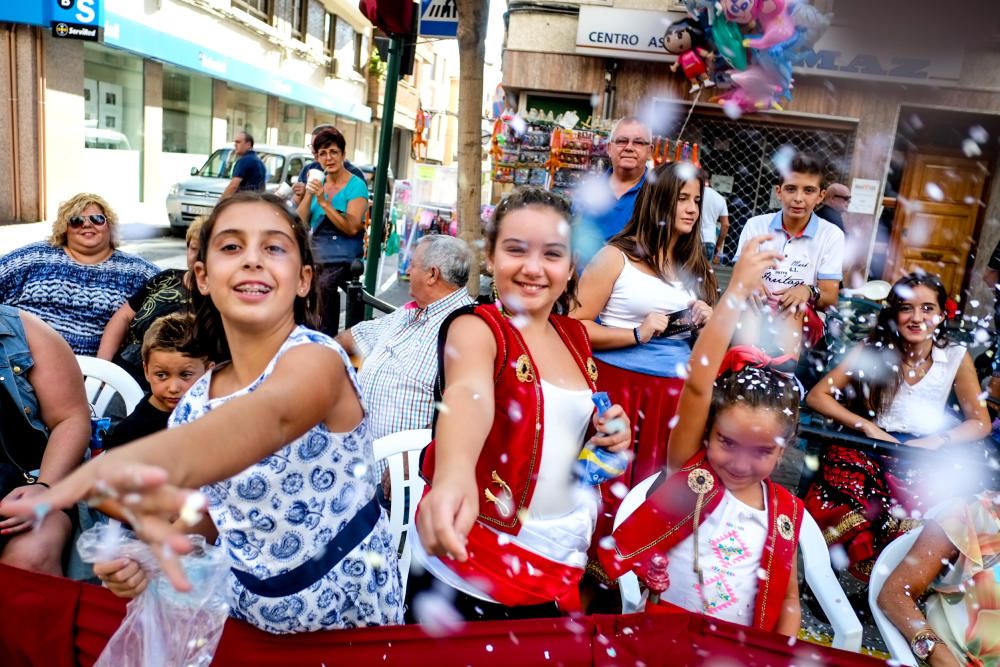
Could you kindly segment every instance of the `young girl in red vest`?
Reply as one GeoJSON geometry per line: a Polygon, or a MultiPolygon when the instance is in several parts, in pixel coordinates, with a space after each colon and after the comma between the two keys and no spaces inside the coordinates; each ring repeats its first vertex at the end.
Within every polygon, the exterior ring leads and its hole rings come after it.
{"type": "Polygon", "coordinates": [[[673,605],[728,621],[794,636],[800,625],[796,564],[797,537],[804,510],[801,500],[768,479],[779,462],[786,444],[795,441],[800,396],[796,380],[774,368],[787,365],[791,357],[772,360],[754,348],[727,348],[749,298],[762,287],[761,274],[779,258],[775,252],[760,252],[765,236],[756,238],[737,264],[727,290],[693,348],[690,375],[680,396],[679,419],[668,444],[668,466],[641,506],[613,532],[613,544],[601,545],[600,562],[612,577],[633,569],[653,589],[663,589],[663,563],[650,563],[655,555],[665,556],[669,583],[659,596],[659,604],[673,605]]]}
{"type": "Polygon", "coordinates": [[[552,614],[580,609],[579,584],[587,563],[587,552],[597,515],[597,496],[573,479],[573,468],[592,422],[598,434],[591,441],[614,452],[628,448],[630,429],[621,406],[613,406],[601,417],[596,416],[591,398],[598,375],[583,324],[564,315],[574,297],[576,274],[571,244],[571,210],[566,199],[538,188],[517,189],[498,206],[487,235],[487,261],[495,283],[495,303],[458,310],[441,327],[439,387],[442,402],[436,416],[434,439],[425,452],[422,473],[430,486],[418,509],[417,527],[422,545],[414,544],[415,560],[459,593],[456,607],[468,616],[496,618],[552,614]],[[499,606],[482,602],[483,598],[495,600],[499,606]]]}

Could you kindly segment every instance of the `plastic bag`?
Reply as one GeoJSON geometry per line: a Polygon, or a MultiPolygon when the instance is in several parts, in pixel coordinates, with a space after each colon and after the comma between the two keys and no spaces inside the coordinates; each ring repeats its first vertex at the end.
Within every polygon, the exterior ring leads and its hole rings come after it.
{"type": "Polygon", "coordinates": [[[148,587],[128,604],[126,616],[95,663],[95,667],[117,667],[157,665],[175,665],[189,667],[210,666],[230,610],[225,597],[229,566],[223,549],[209,546],[202,536],[189,536],[195,548],[192,553],[179,558],[193,589],[186,593],[176,591],[163,574],[149,546],[122,529],[118,521],[107,525],[99,525],[84,531],[77,543],[77,549],[83,561],[91,563],[125,557],[135,560],[143,569],[148,579],[148,587]]]}

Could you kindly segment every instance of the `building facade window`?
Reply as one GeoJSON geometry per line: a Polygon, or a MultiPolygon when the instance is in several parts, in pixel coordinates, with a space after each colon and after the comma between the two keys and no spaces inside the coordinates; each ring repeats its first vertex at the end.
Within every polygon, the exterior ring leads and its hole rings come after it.
{"type": "Polygon", "coordinates": [[[94,44],[86,43],[84,47],[84,81],[83,92],[85,115],[85,147],[98,148],[121,150],[141,150],[143,130],[143,64],[141,58],[94,44]]]}
{"type": "Polygon", "coordinates": [[[232,139],[236,132],[245,131],[252,135],[256,143],[263,143],[266,134],[267,100],[266,94],[234,86],[228,84],[227,105],[225,116],[228,126],[227,130],[228,138],[232,139]]]}
{"type": "Polygon", "coordinates": [[[243,10],[254,17],[266,22],[270,22],[273,9],[273,0],[231,0],[232,7],[243,10]]]}
{"type": "Polygon", "coordinates": [[[293,38],[304,41],[307,33],[308,11],[309,0],[286,0],[285,7],[285,14],[284,18],[290,26],[290,33],[293,38]]]}
{"type": "Polygon", "coordinates": [[[163,82],[163,138],[162,151],[172,153],[207,154],[211,152],[212,100],[212,79],[169,65],[164,65],[163,82]]]}
{"type": "Polygon", "coordinates": [[[303,105],[279,101],[278,144],[300,147],[305,145],[306,141],[305,132],[305,109],[303,105]]]}
{"type": "Polygon", "coordinates": [[[358,44],[356,40],[356,33],[352,25],[343,19],[331,14],[327,14],[327,20],[325,28],[325,49],[328,56],[334,59],[331,73],[339,77],[346,76],[350,71],[358,69],[358,44]]]}
{"type": "Polygon", "coordinates": [[[355,158],[356,151],[358,147],[357,140],[357,128],[358,124],[356,121],[342,117],[338,117],[336,125],[345,138],[346,146],[346,157],[353,162],[355,158]]]}

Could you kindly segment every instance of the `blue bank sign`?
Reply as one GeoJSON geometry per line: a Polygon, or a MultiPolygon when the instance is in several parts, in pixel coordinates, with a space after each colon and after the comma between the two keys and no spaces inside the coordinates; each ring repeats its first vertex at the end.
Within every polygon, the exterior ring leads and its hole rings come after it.
{"type": "Polygon", "coordinates": [[[96,39],[104,22],[104,0],[47,0],[41,1],[19,0],[6,0],[0,3],[0,21],[33,25],[51,28],[55,36],[63,38],[96,39]]]}

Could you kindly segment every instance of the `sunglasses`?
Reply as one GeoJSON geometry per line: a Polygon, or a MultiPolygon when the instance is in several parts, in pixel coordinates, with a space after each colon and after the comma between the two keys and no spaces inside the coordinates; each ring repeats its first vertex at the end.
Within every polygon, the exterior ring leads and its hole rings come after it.
{"type": "Polygon", "coordinates": [[[77,229],[83,226],[88,218],[92,225],[98,227],[106,225],[107,223],[107,217],[102,214],[94,214],[86,216],[74,216],[69,218],[69,223],[70,227],[77,229]]]}

